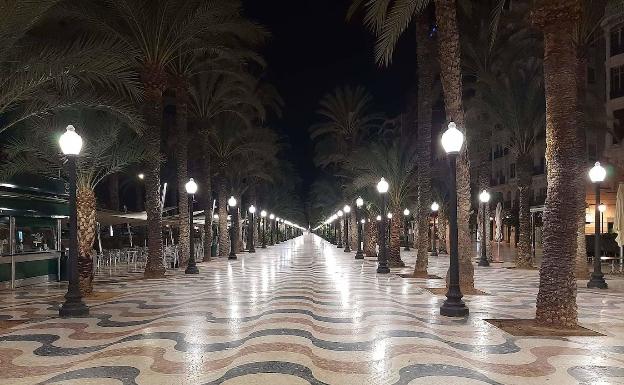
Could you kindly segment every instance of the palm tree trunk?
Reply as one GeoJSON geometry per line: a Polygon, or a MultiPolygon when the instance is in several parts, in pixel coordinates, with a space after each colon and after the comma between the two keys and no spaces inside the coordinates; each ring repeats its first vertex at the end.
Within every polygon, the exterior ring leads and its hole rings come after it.
{"type": "Polygon", "coordinates": [[[189,223],[189,201],[185,186],[189,178],[188,171],[188,110],[186,89],[183,85],[176,87],[176,119],[175,123],[177,140],[175,150],[176,170],[178,193],[179,234],[180,265],[185,267],[189,258],[190,230],[189,223]]]}
{"type": "MultiPolygon", "coordinates": [[[[434,0],[438,27],[438,55],[441,71],[441,80],[444,96],[446,116],[448,121],[454,121],[461,130],[467,133],[462,98],[462,87],[459,34],[457,24],[456,0],[434,0]]],[[[460,278],[461,289],[470,290],[474,289],[474,278],[473,253],[469,226],[471,206],[470,181],[470,169],[467,146],[465,145],[457,159],[457,177],[458,239],[460,278]]]]}
{"type": "MultiPolygon", "coordinates": [[[[577,53],[576,80],[577,78],[577,94],[579,106],[578,111],[578,122],[579,148],[578,158],[579,162],[577,169],[579,174],[584,174],[588,171],[586,161],[587,157],[586,136],[587,120],[585,107],[586,103],[586,93],[588,60],[586,51],[581,47],[579,47],[577,53]]],[[[575,275],[577,279],[588,279],[588,273],[585,231],[586,193],[585,187],[578,190],[578,199],[580,203],[578,208],[577,229],[577,248],[575,262],[575,275]]]]}
{"type": "Polygon", "coordinates": [[[517,186],[519,190],[519,235],[518,250],[515,263],[517,268],[525,268],[532,267],[533,262],[532,257],[531,232],[530,207],[530,188],[532,181],[532,171],[533,162],[531,154],[524,154],[518,156],[516,160],[517,178],[517,186]]]}
{"type": "Polygon", "coordinates": [[[427,276],[429,239],[428,234],[430,207],[432,202],[431,191],[431,134],[432,112],[432,91],[434,80],[434,69],[431,59],[434,55],[435,49],[433,41],[429,36],[429,19],[424,13],[418,17],[417,26],[418,91],[418,106],[417,110],[418,138],[417,148],[418,160],[418,178],[417,217],[416,241],[417,255],[414,273],[415,276],[427,276]]]}
{"type": "Polygon", "coordinates": [[[140,73],[145,92],[143,106],[143,113],[148,131],[144,135],[149,159],[145,163],[145,184],[146,194],[145,205],[147,217],[148,253],[144,275],[147,278],[162,278],[165,274],[162,245],[162,210],[160,198],[160,177],[162,116],[163,112],[162,103],[162,93],[166,83],[166,76],[163,70],[157,66],[146,64],[140,73]]]}
{"type": "Polygon", "coordinates": [[[553,327],[568,328],[577,326],[577,317],[575,263],[578,221],[578,189],[583,187],[583,176],[578,174],[578,143],[577,120],[578,103],[576,81],[576,55],[572,39],[573,29],[578,16],[579,4],[578,0],[538,0],[533,13],[534,22],[542,28],[544,35],[544,72],[546,103],[546,141],[547,187],[546,208],[544,218],[544,245],[543,260],[540,271],[540,282],[536,305],[536,323],[553,327]]]}
{"type": "Polygon", "coordinates": [[[218,248],[219,252],[219,256],[227,256],[229,253],[229,234],[227,224],[227,214],[228,216],[227,207],[227,199],[226,181],[223,176],[219,176],[218,197],[219,225],[219,243],[218,248]]]}
{"type": "Polygon", "coordinates": [[[211,218],[213,206],[212,191],[212,181],[210,155],[208,148],[208,143],[209,138],[206,133],[202,133],[202,144],[203,148],[202,155],[202,173],[201,171],[202,201],[203,209],[205,217],[204,229],[203,252],[204,252],[203,259],[204,262],[211,260],[211,250],[213,237],[212,228],[212,222],[211,218]]]}
{"type": "Polygon", "coordinates": [[[366,257],[377,257],[376,249],[377,239],[377,223],[373,220],[367,220],[364,226],[364,248],[363,250],[366,257]]]}
{"type": "Polygon", "coordinates": [[[107,182],[109,201],[109,208],[112,210],[118,211],[120,208],[119,185],[119,173],[114,173],[108,176],[108,184],[107,182]]]}
{"type": "MultiPolygon", "coordinates": [[[[477,157],[479,163],[478,170],[478,175],[479,191],[488,190],[490,189],[490,182],[492,170],[491,162],[489,158],[491,150],[491,140],[492,134],[490,124],[481,124],[478,129],[481,134],[477,139],[477,147],[479,150],[477,157]]],[[[492,250],[491,233],[489,230],[490,224],[489,219],[491,215],[490,205],[478,204],[478,222],[481,226],[485,226],[486,232],[486,238],[482,243],[486,250],[486,255],[489,261],[492,257],[492,250]],[[484,215],[483,211],[485,208],[485,222],[483,222],[484,215]]],[[[482,227],[478,229],[480,235],[484,234],[482,227]]]]}
{"type": "Polygon", "coordinates": [[[235,227],[236,251],[241,253],[244,249],[244,246],[242,238],[242,219],[243,219],[242,215],[241,204],[242,201],[239,196],[238,204],[236,208],[237,214],[235,220],[235,227]]]}
{"type": "MultiPolygon", "coordinates": [[[[388,262],[390,267],[404,267],[405,265],[400,256],[400,237],[401,227],[399,214],[390,221],[390,230],[388,248],[388,262]]],[[[393,212],[398,213],[400,210],[393,210],[393,212]]]]}
{"type": "Polygon", "coordinates": [[[445,206],[441,203],[438,215],[437,223],[438,229],[437,234],[439,238],[438,253],[443,254],[448,254],[447,247],[447,240],[446,236],[447,230],[447,222],[446,211],[442,208],[445,206]]]}
{"type": "Polygon", "coordinates": [[[78,243],[79,257],[78,262],[80,290],[83,296],[89,296],[93,291],[94,267],[93,261],[94,255],[93,245],[96,235],[97,224],[96,223],[96,199],[94,190],[90,187],[86,186],[78,186],[76,193],[76,199],[78,230],[78,243]]]}

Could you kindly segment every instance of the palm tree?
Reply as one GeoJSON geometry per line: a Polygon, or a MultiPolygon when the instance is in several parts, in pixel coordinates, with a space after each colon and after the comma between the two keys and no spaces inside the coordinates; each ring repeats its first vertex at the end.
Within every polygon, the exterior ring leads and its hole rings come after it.
{"type": "Polygon", "coordinates": [[[393,139],[388,143],[377,143],[354,152],[353,156],[348,160],[347,167],[353,176],[352,184],[346,191],[359,192],[376,185],[377,181],[382,177],[386,179],[390,186],[388,193],[389,212],[393,212],[395,220],[391,221],[390,231],[389,262],[392,267],[400,267],[405,266],[400,257],[400,232],[401,222],[400,218],[403,208],[416,200],[417,186],[417,152],[413,141],[399,137],[393,139]]]}
{"type": "Polygon", "coordinates": [[[532,16],[534,22],[544,32],[544,72],[546,103],[546,157],[548,186],[544,219],[544,245],[543,260],[540,271],[540,281],[536,307],[536,320],[538,324],[563,328],[571,328],[577,325],[576,284],[574,263],[576,250],[576,238],[578,215],[579,195],[576,191],[583,188],[583,174],[578,172],[578,133],[575,129],[577,122],[578,99],[576,78],[577,58],[573,40],[574,30],[580,11],[580,2],[576,0],[535,0],[532,16]]]}
{"type": "Polygon", "coordinates": [[[372,95],[362,86],[354,87],[346,86],[337,88],[332,92],[327,94],[320,100],[320,107],[316,113],[325,119],[320,123],[313,125],[310,129],[311,137],[315,142],[315,163],[323,168],[330,167],[340,168],[345,162],[347,157],[356,149],[361,146],[371,133],[380,128],[382,116],[372,110],[372,95]]]}
{"type": "Polygon", "coordinates": [[[245,41],[256,41],[262,37],[259,27],[241,17],[241,4],[238,0],[216,1],[208,3],[198,0],[137,0],[133,1],[119,0],[81,0],[72,2],[65,10],[66,14],[84,22],[83,27],[95,34],[100,34],[120,42],[131,64],[136,71],[144,89],[144,95],[142,108],[147,127],[144,137],[149,149],[149,159],[146,163],[145,177],[146,189],[146,208],[148,219],[148,242],[149,254],[144,276],[151,278],[164,276],[165,271],[162,255],[162,215],[160,201],[160,187],[161,137],[163,92],[167,86],[167,69],[179,56],[194,52],[199,48],[216,57],[222,52],[227,43],[239,39],[245,41]]]}
{"type": "Polygon", "coordinates": [[[533,152],[536,142],[543,134],[545,119],[545,112],[543,82],[540,60],[525,58],[520,65],[515,66],[511,62],[505,67],[509,69],[495,78],[490,77],[482,80],[476,85],[480,95],[479,99],[483,104],[481,110],[486,111],[492,122],[508,132],[508,141],[507,146],[514,156],[519,194],[519,234],[518,251],[515,262],[517,267],[527,268],[533,265],[532,256],[530,214],[530,193],[533,171],[533,152]]]}
{"type": "Polygon", "coordinates": [[[14,174],[27,173],[57,177],[64,174],[63,160],[58,154],[58,127],[66,126],[68,122],[73,123],[84,140],[84,146],[77,163],[77,204],[79,255],[79,270],[80,288],[83,295],[90,295],[93,290],[93,263],[94,253],[93,246],[96,234],[96,201],[95,188],[105,177],[121,172],[126,168],[143,160],[146,154],[144,147],[139,137],[116,118],[103,112],[81,110],[58,114],[25,128],[5,146],[6,161],[2,165],[2,179],[5,180],[14,174]]]}

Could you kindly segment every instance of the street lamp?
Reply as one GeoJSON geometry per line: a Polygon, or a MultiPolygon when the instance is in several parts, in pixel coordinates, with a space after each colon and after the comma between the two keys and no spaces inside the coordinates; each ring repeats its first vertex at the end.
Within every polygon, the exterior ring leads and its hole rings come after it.
{"type": "Polygon", "coordinates": [[[261,214],[262,224],[263,225],[262,230],[262,244],[261,248],[267,248],[266,241],[266,220],[267,212],[264,210],[262,210],[260,214],[261,214]]]}
{"type": "Polygon", "coordinates": [[[340,210],[337,212],[338,220],[337,228],[338,232],[338,241],[337,248],[343,248],[342,237],[342,231],[341,227],[342,223],[341,224],[342,220],[343,215],[344,215],[342,210],[340,210]]]}
{"type": "Polygon", "coordinates": [[[590,280],[587,284],[587,288],[594,288],[607,289],[608,287],[601,269],[601,230],[598,223],[601,222],[600,203],[600,183],[604,181],[606,177],[606,169],[600,165],[600,162],[596,162],[593,168],[590,169],[589,174],[590,180],[594,183],[595,189],[595,231],[593,269],[590,280]]]}
{"type": "Polygon", "coordinates": [[[364,259],[362,247],[362,240],[364,220],[361,220],[361,209],[364,203],[363,199],[359,196],[356,200],[356,216],[358,236],[357,241],[358,248],[354,259],[364,259]]]}
{"type": "Polygon", "coordinates": [[[600,226],[600,230],[601,236],[604,231],[603,227],[604,221],[604,214],[606,211],[607,207],[605,204],[601,203],[598,207],[598,209],[601,214],[600,226]]]}
{"type": "Polygon", "coordinates": [[[189,244],[190,250],[189,256],[189,260],[187,266],[185,270],[185,274],[198,274],[199,272],[197,267],[195,258],[194,241],[194,212],[193,207],[195,199],[194,196],[198,189],[198,186],[192,177],[185,185],[186,192],[189,196],[189,235],[190,233],[189,244]]]}
{"type": "Polygon", "coordinates": [[[343,210],[345,214],[344,224],[345,234],[345,243],[344,252],[351,252],[350,246],[349,233],[349,223],[351,207],[348,205],[343,206],[343,210]]]}
{"type": "Polygon", "coordinates": [[[483,190],[479,195],[479,199],[482,204],[482,225],[481,248],[481,252],[480,259],[477,266],[481,266],[485,267],[490,266],[489,262],[487,258],[487,254],[486,247],[487,238],[486,225],[487,227],[486,218],[486,206],[490,200],[490,195],[487,190],[483,190]]]}
{"type": "Polygon", "coordinates": [[[406,208],[403,212],[405,220],[405,226],[404,233],[405,239],[406,245],[405,243],[404,251],[410,251],[409,242],[409,220],[410,210],[406,208]]]}
{"type": "Polygon", "coordinates": [[[387,254],[386,247],[386,219],[384,215],[383,215],[386,211],[386,194],[389,189],[389,185],[387,181],[382,177],[377,184],[377,190],[381,196],[381,214],[379,219],[381,219],[380,244],[379,262],[378,264],[377,273],[388,274],[390,271],[388,264],[387,254]]]}
{"type": "Polygon", "coordinates": [[[145,176],[145,175],[144,173],[140,173],[136,176],[141,180],[144,180],[145,176]]]}
{"type": "Polygon", "coordinates": [[[270,240],[269,245],[271,245],[271,246],[275,244],[274,239],[274,222],[275,216],[272,212],[269,216],[269,222],[270,240]]]}
{"type": "Polygon", "coordinates": [[[450,167],[449,184],[449,188],[451,192],[449,212],[450,257],[449,276],[449,281],[448,290],[446,294],[446,299],[440,308],[440,314],[445,316],[456,317],[466,316],[469,312],[469,310],[462,299],[462,295],[459,283],[460,281],[458,246],[457,200],[456,173],[456,161],[464,141],[464,136],[462,132],[458,130],[454,122],[450,122],[446,131],[442,136],[441,141],[444,149],[448,156],[450,167]]]}
{"type": "Polygon", "coordinates": [[[248,210],[250,217],[248,224],[248,237],[249,249],[249,253],[254,253],[256,252],[254,244],[254,237],[255,219],[255,215],[256,209],[254,205],[251,205],[248,210]]]}
{"type": "Polygon", "coordinates": [[[228,204],[231,218],[230,233],[230,241],[231,245],[229,254],[228,259],[238,259],[235,252],[236,244],[236,236],[235,227],[238,223],[236,207],[238,201],[232,195],[228,200],[228,204]]]}
{"type": "Polygon", "coordinates": [[[432,250],[430,254],[432,256],[438,256],[436,239],[437,237],[437,214],[439,209],[439,205],[437,202],[433,202],[431,206],[432,216],[433,221],[432,232],[432,250]]]}
{"type": "Polygon", "coordinates": [[[89,313],[89,309],[83,301],[79,285],[78,260],[78,234],[77,211],[76,203],[77,177],[76,161],[82,147],[82,138],[75,132],[75,128],[71,125],[67,125],[65,133],[59,138],[59,144],[63,153],[67,159],[67,168],[69,187],[69,252],[68,259],[69,267],[68,288],[65,297],[65,301],[59,309],[59,315],[62,317],[72,317],[87,316],[89,313]]]}

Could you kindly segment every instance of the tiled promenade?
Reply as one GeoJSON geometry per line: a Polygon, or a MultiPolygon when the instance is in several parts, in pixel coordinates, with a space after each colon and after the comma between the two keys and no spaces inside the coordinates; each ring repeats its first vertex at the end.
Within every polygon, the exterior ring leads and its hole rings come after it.
{"type": "MultiPolygon", "coordinates": [[[[538,271],[515,271],[499,267],[476,268],[477,287],[492,295],[467,297],[472,314],[465,320],[446,319],[437,312],[443,297],[430,294],[424,287],[443,286],[443,280],[402,279],[395,274],[383,276],[375,274],[375,261],[360,261],[314,236],[308,235],[253,254],[241,254],[238,261],[220,260],[201,264],[199,276],[186,276],[178,270],[162,280],[145,281],[136,273],[97,282],[98,297],[91,301],[91,318],[61,320],[56,315],[63,288],[53,284],[0,293],[0,384],[126,385],[135,384],[259,384],[282,385],[317,384],[468,384],[624,384],[624,289],[621,281],[612,280],[609,291],[580,289],[578,301],[581,325],[603,333],[606,337],[532,338],[513,337],[484,322],[484,318],[533,318],[538,271]]],[[[447,257],[432,258],[430,272],[444,277],[447,257]]],[[[403,257],[413,267],[413,253],[403,257]]]]}

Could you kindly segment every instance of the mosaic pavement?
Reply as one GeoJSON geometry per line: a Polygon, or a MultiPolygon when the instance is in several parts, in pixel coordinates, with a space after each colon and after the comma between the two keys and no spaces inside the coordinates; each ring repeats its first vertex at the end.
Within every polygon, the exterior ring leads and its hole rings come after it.
{"type": "MultiPolygon", "coordinates": [[[[57,283],[0,293],[0,384],[103,384],[179,384],[269,384],[273,385],[370,384],[624,384],[624,284],[611,279],[609,291],[579,290],[580,324],[607,335],[603,337],[539,338],[513,337],[484,322],[484,318],[533,318],[538,271],[514,271],[498,267],[476,269],[477,286],[492,295],[466,297],[472,314],[462,321],[439,316],[438,309],[444,298],[422,289],[426,286],[444,286],[441,280],[402,279],[395,274],[376,276],[374,260],[359,261],[315,236],[307,235],[253,254],[242,254],[237,261],[221,260],[200,264],[200,276],[185,276],[178,270],[161,280],[143,281],[138,273],[121,271],[119,278],[101,276],[96,284],[100,295],[91,301],[91,318],[61,320],[55,316],[64,288],[57,283]]],[[[432,258],[430,272],[444,277],[447,257],[432,258]]],[[[403,256],[408,264],[413,264],[413,253],[403,256]]]]}

